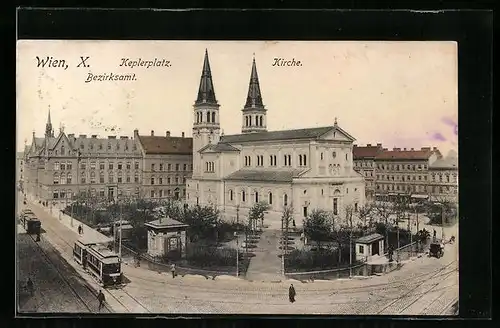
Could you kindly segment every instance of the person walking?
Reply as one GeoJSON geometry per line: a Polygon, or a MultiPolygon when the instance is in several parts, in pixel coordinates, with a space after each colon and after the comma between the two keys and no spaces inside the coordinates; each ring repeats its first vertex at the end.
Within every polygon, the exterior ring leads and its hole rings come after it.
{"type": "Polygon", "coordinates": [[[289,288],[289,301],[292,303],[296,302],[295,301],[296,292],[292,283],[289,288]]]}
{"type": "Polygon", "coordinates": [[[175,278],[176,272],[176,268],[174,262],[172,265],[171,263],[171,268],[172,278],[175,278]]]}
{"type": "Polygon", "coordinates": [[[105,300],[105,296],[102,291],[103,290],[99,290],[99,292],[97,298],[99,302],[99,306],[98,308],[99,312],[104,305],[105,300]]]}
{"type": "Polygon", "coordinates": [[[437,233],[435,229],[433,229],[433,239],[435,242],[436,238],[437,233]]]}
{"type": "Polygon", "coordinates": [[[28,277],[26,286],[31,296],[33,296],[34,292],[34,285],[30,277],[28,277]]]}

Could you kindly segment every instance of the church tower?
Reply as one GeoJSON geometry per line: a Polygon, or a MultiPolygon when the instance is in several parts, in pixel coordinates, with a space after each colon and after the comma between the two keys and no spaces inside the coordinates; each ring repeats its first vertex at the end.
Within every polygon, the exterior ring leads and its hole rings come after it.
{"type": "Polygon", "coordinates": [[[50,137],[54,137],[54,133],[51,122],[50,108],[49,107],[48,115],[45,132],[45,137],[50,138],[50,137]]]}
{"type": "Polygon", "coordinates": [[[193,139],[193,149],[194,175],[201,174],[201,159],[198,151],[205,146],[209,144],[215,144],[219,142],[220,136],[219,105],[216,99],[212,78],[208,54],[206,49],[197,98],[193,107],[194,108],[193,139]]]}
{"type": "Polygon", "coordinates": [[[265,132],[267,131],[267,125],[266,110],[261,95],[258,76],[256,66],[255,57],[253,60],[248,92],[247,99],[244,107],[242,110],[243,113],[242,118],[242,133],[265,132]]]}

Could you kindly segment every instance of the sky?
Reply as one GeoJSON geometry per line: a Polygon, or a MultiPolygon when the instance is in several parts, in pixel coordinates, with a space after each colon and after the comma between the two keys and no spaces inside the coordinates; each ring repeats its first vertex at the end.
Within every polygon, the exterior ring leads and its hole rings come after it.
{"type": "Polygon", "coordinates": [[[458,151],[458,74],[457,43],[445,41],[420,42],[246,41],[132,41],[20,40],[17,45],[17,151],[23,150],[25,142],[31,143],[33,130],[39,137],[43,136],[49,108],[56,137],[61,127],[67,133],[107,136],[132,136],[135,128],[142,135],[149,135],[152,129],[156,135],[165,135],[167,129],[174,136],[192,136],[193,106],[197,94],[205,50],[208,50],[215,92],[220,106],[220,121],[224,135],[241,133],[241,112],[246,100],[253,56],[255,56],[263,101],[267,109],[268,131],[333,125],[336,117],[340,127],[355,138],[358,145],[382,143],[386,148],[437,147],[445,153],[452,149],[458,151]],[[90,73],[95,75],[135,73],[135,81],[86,81],[90,73]],[[140,67],[121,66],[123,59],[151,61],[156,59],[168,61],[170,66],[140,67]],[[38,61],[47,57],[66,61],[62,67],[42,67],[38,61]],[[276,58],[299,61],[301,66],[272,66],[276,58]],[[82,65],[80,57],[89,57],[82,65]]]}

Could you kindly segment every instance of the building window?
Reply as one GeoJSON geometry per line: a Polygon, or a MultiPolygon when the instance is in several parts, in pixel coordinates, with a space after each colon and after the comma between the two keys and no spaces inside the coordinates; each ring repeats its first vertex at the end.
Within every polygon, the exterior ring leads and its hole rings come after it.
{"type": "Polygon", "coordinates": [[[163,178],[160,177],[159,180],[159,184],[162,185],[163,183],[163,178]]]}
{"type": "Polygon", "coordinates": [[[251,164],[251,157],[249,156],[245,156],[244,159],[245,166],[250,166],[251,164]]]}
{"type": "Polygon", "coordinates": [[[58,190],[54,190],[53,193],[53,197],[54,199],[58,199],[59,197],[58,190]]]}
{"type": "Polygon", "coordinates": [[[153,177],[151,177],[150,182],[151,185],[154,185],[155,183],[155,178],[153,177]]]}
{"type": "Polygon", "coordinates": [[[113,170],[113,166],[114,167],[112,162],[108,163],[108,168],[109,170],[113,170]]]}
{"type": "Polygon", "coordinates": [[[81,184],[85,184],[86,182],[86,176],[84,172],[81,173],[80,182],[81,184]]]}
{"type": "Polygon", "coordinates": [[[138,170],[139,168],[139,162],[135,162],[134,165],[134,169],[138,170]]]}
{"type": "Polygon", "coordinates": [[[64,171],[66,167],[65,164],[66,163],[60,163],[60,170],[63,170],[64,171]]]}
{"type": "Polygon", "coordinates": [[[308,208],[309,207],[305,206],[303,208],[303,216],[306,218],[308,215],[308,208]]]}
{"type": "Polygon", "coordinates": [[[59,175],[58,173],[54,173],[53,182],[53,184],[59,184],[60,180],[59,175]]]}
{"type": "Polygon", "coordinates": [[[117,165],[118,170],[122,170],[122,164],[120,161],[117,165]]]}
{"type": "Polygon", "coordinates": [[[72,163],[71,162],[67,162],[66,169],[68,170],[72,170],[72,163]]]}
{"type": "Polygon", "coordinates": [[[323,160],[323,154],[321,151],[320,156],[320,160],[323,160]]]}
{"type": "Polygon", "coordinates": [[[108,182],[110,183],[114,183],[114,176],[113,172],[109,172],[108,175],[108,182]]]}
{"type": "Polygon", "coordinates": [[[134,182],[137,183],[139,182],[139,176],[138,172],[135,172],[134,175],[134,182]]]}
{"type": "Polygon", "coordinates": [[[67,184],[71,184],[72,182],[72,174],[70,173],[67,174],[67,178],[66,180],[67,184]]]}
{"type": "Polygon", "coordinates": [[[190,164],[190,171],[194,170],[193,169],[193,164],[190,164]]]}
{"type": "Polygon", "coordinates": [[[255,203],[258,203],[259,201],[259,194],[256,190],[255,192],[255,203]]]}
{"type": "Polygon", "coordinates": [[[176,164],[175,168],[176,166],[176,171],[180,171],[179,170],[180,165],[179,164],[176,164]]]}
{"type": "Polygon", "coordinates": [[[99,168],[100,170],[104,170],[105,168],[105,163],[104,162],[100,162],[99,164],[99,168]]]}
{"type": "Polygon", "coordinates": [[[159,190],[159,196],[160,198],[163,197],[163,190],[159,190]]]}
{"type": "Polygon", "coordinates": [[[100,172],[99,175],[99,181],[100,183],[104,183],[104,178],[105,180],[104,176],[104,172],[100,172]]]}
{"type": "Polygon", "coordinates": [[[151,171],[155,171],[155,164],[151,164],[151,171]]]}
{"type": "Polygon", "coordinates": [[[130,183],[130,176],[127,172],[126,178],[126,182],[129,183],[130,183]]]}
{"type": "Polygon", "coordinates": [[[95,168],[96,170],[96,162],[95,161],[91,161],[90,164],[90,169],[94,170],[95,168]]]}
{"type": "Polygon", "coordinates": [[[358,203],[354,203],[354,211],[357,212],[358,212],[358,203]]]}
{"type": "Polygon", "coordinates": [[[244,190],[242,190],[242,195],[241,193],[242,197],[242,202],[245,202],[246,200],[246,195],[244,190]]]}
{"type": "Polygon", "coordinates": [[[359,252],[360,254],[364,254],[364,246],[363,245],[359,245],[359,252]]]}
{"type": "Polygon", "coordinates": [[[187,164],[183,164],[183,170],[186,171],[187,171],[187,164]]]}
{"type": "Polygon", "coordinates": [[[122,183],[123,182],[122,179],[122,172],[120,171],[118,172],[117,181],[118,183],[122,183]]]}
{"type": "Polygon", "coordinates": [[[155,192],[156,191],[152,190],[150,192],[150,197],[153,198],[155,197],[155,192]]]}
{"type": "Polygon", "coordinates": [[[54,170],[56,171],[60,170],[60,166],[59,162],[55,162],[54,165],[54,170]]]}
{"type": "Polygon", "coordinates": [[[332,158],[336,158],[336,152],[334,152],[336,151],[332,152],[332,158]]]}
{"type": "Polygon", "coordinates": [[[230,201],[233,201],[233,191],[231,190],[229,190],[229,195],[230,201]]]}
{"type": "Polygon", "coordinates": [[[167,170],[170,171],[171,171],[171,164],[167,164],[167,170]]]}
{"type": "Polygon", "coordinates": [[[450,180],[450,176],[448,175],[446,175],[446,182],[448,182],[449,184],[450,180]]]}
{"type": "Polygon", "coordinates": [[[171,179],[169,176],[167,179],[167,183],[168,185],[171,184],[171,179]]]}
{"type": "Polygon", "coordinates": [[[283,201],[284,206],[288,206],[288,198],[287,194],[284,194],[283,201]]]}
{"type": "Polygon", "coordinates": [[[338,200],[339,199],[335,198],[333,200],[333,213],[334,215],[338,215],[338,200]]]}
{"type": "Polygon", "coordinates": [[[270,191],[268,196],[269,200],[268,198],[269,205],[272,205],[273,199],[272,191],[271,193],[270,191]]]}
{"type": "Polygon", "coordinates": [[[127,162],[126,165],[126,169],[129,170],[131,169],[131,165],[130,162],[127,162]]]}
{"type": "Polygon", "coordinates": [[[347,162],[348,158],[348,154],[345,154],[345,159],[347,162]]]}
{"type": "Polygon", "coordinates": [[[96,183],[95,173],[96,172],[92,171],[90,173],[90,183],[92,183],[92,184],[96,183]]]}
{"type": "Polygon", "coordinates": [[[163,165],[161,162],[159,165],[159,171],[163,171],[163,165]]]}

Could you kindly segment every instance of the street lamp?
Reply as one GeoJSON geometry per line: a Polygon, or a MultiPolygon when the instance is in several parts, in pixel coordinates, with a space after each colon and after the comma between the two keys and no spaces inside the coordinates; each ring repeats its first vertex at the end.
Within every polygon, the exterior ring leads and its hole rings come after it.
{"type": "Polygon", "coordinates": [[[443,243],[445,238],[444,229],[444,204],[439,202],[433,203],[441,207],[441,237],[443,243]]]}
{"type": "Polygon", "coordinates": [[[234,235],[236,238],[236,242],[237,246],[236,249],[236,277],[240,276],[239,275],[239,241],[238,234],[235,230],[234,235]]]}

